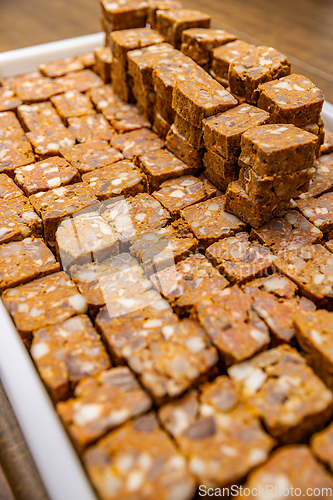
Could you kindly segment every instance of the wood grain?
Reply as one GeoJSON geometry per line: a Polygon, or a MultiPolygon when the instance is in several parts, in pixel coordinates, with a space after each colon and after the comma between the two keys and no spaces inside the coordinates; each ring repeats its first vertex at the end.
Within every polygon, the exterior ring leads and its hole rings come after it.
{"type": "Polygon", "coordinates": [[[0,466],[0,500],[13,500],[13,497],[10,490],[7,482],[4,475],[2,470],[0,466]]]}
{"type": "MultiPolygon", "coordinates": [[[[239,38],[272,46],[289,56],[292,63],[292,70],[303,74],[315,82],[324,92],[327,100],[333,102],[333,38],[332,34],[333,12],[331,0],[272,0],[250,0],[183,0],[184,7],[201,10],[212,15],[215,25],[234,32],[239,38]]],[[[99,13],[100,9],[98,0],[22,0],[0,0],[0,51],[8,50],[91,33],[100,31],[99,13]]]]}
{"type": "MultiPolygon", "coordinates": [[[[47,496],[30,454],[21,431],[5,393],[2,385],[0,382],[0,462],[11,489],[16,500],[47,500],[47,496]]],[[[3,487],[0,495],[0,500],[12,500],[11,496],[3,487]]]]}
{"type": "Polygon", "coordinates": [[[333,102],[333,39],[332,35],[333,17],[332,3],[328,0],[320,2],[313,0],[272,0],[268,3],[264,0],[252,0],[248,2],[244,0],[183,0],[183,4],[188,8],[202,10],[212,16],[214,26],[233,32],[239,38],[249,42],[271,46],[287,55],[292,64],[292,72],[303,74],[313,81],[324,93],[328,101],[333,102]]]}

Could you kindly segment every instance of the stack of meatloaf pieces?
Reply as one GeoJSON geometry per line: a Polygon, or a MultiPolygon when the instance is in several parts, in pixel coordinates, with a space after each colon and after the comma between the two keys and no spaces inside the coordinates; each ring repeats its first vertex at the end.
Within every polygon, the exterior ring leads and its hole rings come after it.
{"type": "Polygon", "coordinates": [[[321,118],[321,112],[324,100],[324,96],[321,90],[314,85],[309,79],[301,75],[296,74],[292,74],[275,81],[259,84],[257,91],[258,98],[257,103],[258,107],[265,110],[270,113],[270,119],[271,123],[284,124],[292,124],[303,129],[311,132],[318,137],[316,156],[320,156],[320,149],[324,142],[324,124],[321,118]]]}
{"type": "Polygon", "coordinates": [[[203,121],[203,140],[206,150],[203,161],[205,169],[205,176],[222,191],[225,191],[231,182],[238,179],[239,173],[238,159],[241,151],[241,139],[243,134],[251,128],[269,123],[270,119],[269,113],[248,104],[241,104],[223,113],[207,118],[203,121]]]}
{"type": "Polygon", "coordinates": [[[318,138],[313,134],[289,124],[275,125],[259,125],[248,130],[242,135],[241,144],[241,153],[238,161],[241,168],[239,175],[239,180],[229,184],[226,193],[226,209],[232,213],[239,216],[253,227],[259,227],[284,209],[288,208],[292,197],[299,195],[308,190],[310,181],[315,171],[314,165],[318,138]]]}
{"type": "Polygon", "coordinates": [[[144,96],[142,96],[142,90],[139,86],[139,83],[134,80],[132,75],[128,70],[128,63],[127,56],[130,51],[162,43],[165,39],[159,33],[147,28],[139,28],[137,29],[121,30],[112,32],[110,36],[110,46],[112,51],[113,57],[111,68],[111,76],[114,92],[124,101],[129,102],[133,102],[137,101],[139,106],[142,108],[144,96]]]}
{"type": "Polygon", "coordinates": [[[229,210],[239,216],[243,213],[243,217],[254,227],[260,226],[283,208],[292,197],[298,197],[309,190],[310,182],[316,171],[314,160],[320,153],[320,148],[323,142],[322,132],[323,126],[320,116],[324,100],[322,92],[308,79],[300,75],[292,74],[278,80],[273,80],[259,85],[254,94],[259,96],[257,104],[259,108],[269,113],[268,119],[271,124],[252,128],[243,133],[241,140],[241,153],[237,162],[241,168],[238,181],[229,185],[227,191],[227,206],[229,210]]]}
{"type": "Polygon", "coordinates": [[[195,165],[201,168],[204,151],[202,126],[204,119],[211,116],[225,111],[237,105],[237,101],[220,84],[201,68],[198,65],[191,74],[191,79],[181,79],[177,80],[173,93],[172,106],[175,112],[175,122],[168,134],[166,140],[166,145],[170,150],[184,161],[195,165]]]}
{"type": "Polygon", "coordinates": [[[101,0],[107,46],[77,57],[44,63],[34,73],[1,79],[0,96],[0,289],[2,300],[34,362],[97,493],[100,500],[189,500],[213,491],[218,497],[234,484],[256,489],[275,485],[279,488],[321,489],[321,498],[332,498],[333,482],[332,422],[333,405],[333,140],[320,121],[324,96],[307,78],[290,74],[290,63],[272,48],[252,46],[223,31],[210,29],[209,15],[184,9],[177,0],[101,0]]]}

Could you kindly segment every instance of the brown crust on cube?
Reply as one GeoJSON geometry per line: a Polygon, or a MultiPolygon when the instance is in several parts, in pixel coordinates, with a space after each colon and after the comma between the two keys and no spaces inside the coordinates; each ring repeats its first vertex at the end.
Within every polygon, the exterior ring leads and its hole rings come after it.
{"type": "Polygon", "coordinates": [[[226,193],[226,200],[225,209],[253,227],[257,228],[261,226],[266,222],[279,215],[289,208],[290,204],[289,200],[283,200],[267,205],[253,203],[250,199],[245,191],[237,181],[229,183],[226,193]]]}
{"type": "Polygon", "coordinates": [[[264,125],[250,129],[242,135],[241,144],[241,153],[239,159],[245,164],[251,166],[258,175],[272,175],[277,173],[292,172],[312,167],[315,159],[315,151],[317,142],[317,138],[314,134],[298,128],[291,124],[284,124],[280,125],[274,124],[272,125],[264,125]]]}

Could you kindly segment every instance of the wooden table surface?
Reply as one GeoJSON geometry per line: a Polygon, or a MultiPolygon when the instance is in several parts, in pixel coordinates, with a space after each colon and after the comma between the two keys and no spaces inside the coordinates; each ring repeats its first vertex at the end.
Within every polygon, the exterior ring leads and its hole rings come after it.
{"type": "MultiPolygon", "coordinates": [[[[187,0],[183,0],[183,5],[188,8],[202,10],[212,15],[214,21],[213,25],[232,32],[242,39],[271,46],[288,55],[291,62],[293,71],[306,75],[322,89],[328,101],[333,102],[333,38],[332,34],[333,18],[333,5],[331,0],[263,0],[187,0]]],[[[100,31],[98,0],[0,0],[0,52],[13,49],[92,33],[100,31]]],[[[47,498],[35,469],[24,440],[3,390],[0,384],[0,462],[11,485],[16,500],[43,500],[47,498]]],[[[0,500],[13,500],[11,495],[0,470],[0,500]]]]}

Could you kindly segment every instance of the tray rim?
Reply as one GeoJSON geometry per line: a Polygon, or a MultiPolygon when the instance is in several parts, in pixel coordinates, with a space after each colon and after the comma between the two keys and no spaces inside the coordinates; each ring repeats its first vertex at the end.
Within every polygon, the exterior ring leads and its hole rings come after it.
{"type": "MultiPolygon", "coordinates": [[[[32,455],[50,499],[51,500],[98,500],[77,454],[69,438],[56,413],[50,398],[28,353],[14,325],[1,300],[0,301],[0,378],[32,455]]],[[[9,76],[35,70],[38,64],[54,59],[73,56],[82,53],[87,52],[104,45],[105,36],[104,32],[91,34],[4,52],[0,53],[0,77],[9,76]]],[[[322,118],[327,126],[333,130],[333,105],[325,101],[322,114],[322,118]]]]}
{"type": "MultiPolygon", "coordinates": [[[[0,378],[6,393],[27,443],[50,500],[98,500],[96,495],[79,458],[57,414],[35,366],[22,342],[11,318],[0,299],[0,378]]],[[[36,70],[37,64],[54,59],[74,56],[104,45],[105,35],[102,31],[94,34],[77,37],[0,53],[0,77],[10,76],[36,70]]]]}

